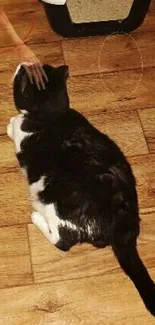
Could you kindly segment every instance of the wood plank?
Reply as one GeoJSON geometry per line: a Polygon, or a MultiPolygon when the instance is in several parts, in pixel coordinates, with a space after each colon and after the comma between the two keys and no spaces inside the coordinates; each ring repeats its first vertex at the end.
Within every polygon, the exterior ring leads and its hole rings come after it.
{"type": "Polygon", "coordinates": [[[148,69],[143,70],[143,77],[141,81],[140,76],[140,71],[133,70],[130,76],[126,71],[122,71],[118,73],[106,74],[97,74],[81,76],[71,77],[68,84],[71,106],[72,107],[82,112],[90,111],[90,110],[94,111],[99,109],[103,111],[118,111],[122,110],[130,112],[139,108],[145,108],[154,107],[155,99],[155,85],[154,81],[155,77],[155,69],[148,69]]]}
{"type": "Polygon", "coordinates": [[[100,131],[106,134],[116,142],[127,156],[135,155],[148,154],[148,149],[146,143],[140,123],[137,112],[131,110],[130,114],[126,111],[110,113],[111,112],[101,112],[99,111],[95,113],[90,111],[84,114],[87,119],[100,131]]]}
{"type": "Polygon", "coordinates": [[[155,10],[155,0],[151,0],[150,8],[149,9],[149,13],[153,10],[155,10]]]}
{"type": "Polygon", "coordinates": [[[155,33],[149,33],[124,34],[119,35],[113,34],[109,36],[97,37],[86,38],[82,39],[64,40],[62,42],[63,49],[64,53],[65,61],[70,67],[70,72],[71,76],[89,74],[100,72],[106,73],[107,72],[118,72],[122,71],[127,70],[129,75],[133,72],[129,70],[137,69],[141,70],[142,66],[146,67],[150,67],[155,66],[155,40],[155,33]],[[78,61],[81,64],[77,64],[78,61]]]}
{"type": "Polygon", "coordinates": [[[14,12],[21,12],[30,11],[35,8],[37,10],[41,8],[41,4],[37,1],[39,0],[22,0],[22,4],[20,0],[0,0],[0,5],[4,7],[3,8],[7,14],[14,12]]]}
{"type": "Polygon", "coordinates": [[[9,137],[5,135],[6,136],[0,136],[0,151],[1,155],[0,164],[0,173],[3,172],[3,174],[6,170],[6,173],[9,169],[10,168],[18,168],[18,163],[15,154],[14,146],[13,142],[9,139],[9,137]]]}
{"type": "MultiPolygon", "coordinates": [[[[6,287],[20,285],[25,285],[33,282],[32,281],[31,266],[29,253],[28,242],[26,227],[22,226],[23,227],[19,226],[15,227],[6,227],[0,228],[0,287],[6,287]]],[[[1,298],[3,296],[0,294],[1,298]]],[[[1,318],[1,313],[0,316],[1,318]]]]}
{"type": "MultiPolygon", "coordinates": [[[[0,0],[0,5],[5,6],[5,5],[10,7],[10,11],[11,10],[11,6],[16,6],[18,10],[18,5],[20,4],[20,0],[0,0]]],[[[34,3],[39,5],[37,0],[23,0],[23,8],[26,4],[27,3],[31,4],[32,7],[32,3],[33,5],[34,3]]]]}
{"type": "MultiPolygon", "coordinates": [[[[155,224],[154,220],[155,216],[155,207],[150,207],[152,208],[144,208],[140,209],[140,217],[142,221],[141,222],[141,229],[140,240],[145,241],[149,241],[147,242],[154,241],[155,241],[155,224]]],[[[153,251],[155,249],[154,247],[153,251]]]]}
{"type": "MultiPolygon", "coordinates": [[[[39,285],[32,285],[16,288],[10,288],[1,290],[0,301],[1,307],[0,316],[4,323],[8,325],[34,325],[51,324],[56,325],[60,324],[67,325],[85,325],[99,325],[103,324],[110,325],[114,324],[119,325],[129,325],[133,322],[132,324],[137,325],[145,324],[152,325],[154,324],[154,319],[146,310],[141,300],[131,282],[122,274],[110,274],[92,278],[71,280],[66,282],[56,283],[51,283],[39,285]]],[[[151,270],[152,277],[155,278],[155,270],[151,270]]]]}
{"type": "Polygon", "coordinates": [[[128,159],[131,164],[134,173],[136,177],[137,183],[137,187],[139,198],[139,202],[140,208],[149,208],[154,207],[155,203],[155,155],[151,155],[133,157],[129,157],[128,159]]]}
{"type": "Polygon", "coordinates": [[[151,108],[153,109],[147,109],[139,110],[139,113],[141,121],[145,136],[148,146],[150,154],[151,153],[155,153],[155,108],[151,108]]]}
{"type": "MultiPolygon", "coordinates": [[[[12,86],[10,85],[4,84],[6,85],[0,85],[0,136],[6,135],[6,129],[11,117],[17,115],[17,112],[14,106],[13,99],[13,93],[12,86]]],[[[9,74],[7,77],[5,74],[6,78],[9,78],[9,74]]],[[[10,74],[10,78],[11,80],[11,76],[10,74]]]]}
{"type": "Polygon", "coordinates": [[[26,223],[31,222],[30,216],[31,214],[31,207],[29,199],[28,191],[28,187],[23,175],[22,174],[17,168],[17,170],[13,170],[10,168],[5,167],[4,171],[5,171],[3,174],[3,170],[1,167],[0,180],[0,204],[1,208],[0,219],[0,226],[6,226],[26,223]]]}
{"type": "Polygon", "coordinates": [[[137,30],[133,33],[137,32],[142,33],[148,31],[146,32],[151,32],[151,33],[155,31],[155,1],[153,0],[151,2],[151,4],[148,14],[147,14],[143,23],[138,30],[137,30]]]}
{"type": "MultiPolygon", "coordinates": [[[[89,245],[82,245],[74,247],[67,253],[61,252],[48,242],[36,227],[32,225],[28,225],[30,245],[31,247],[31,255],[33,267],[34,277],[36,283],[60,281],[79,278],[97,276],[104,274],[118,273],[122,272],[110,248],[102,249],[97,249],[89,245]]],[[[154,223],[155,213],[154,209],[151,213],[146,211],[141,214],[142,222],[141,236],[139,242],[139,253],[147,267],[155,267],[155,262],[154,258],[155,254],[155,225],[154,223]]]]}

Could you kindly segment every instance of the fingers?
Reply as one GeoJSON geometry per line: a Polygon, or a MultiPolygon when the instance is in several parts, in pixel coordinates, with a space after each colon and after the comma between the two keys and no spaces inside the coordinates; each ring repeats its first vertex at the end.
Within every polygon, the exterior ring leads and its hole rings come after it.
{"type": "Polygon", "coordinates": [[[31,69],[32,75],[34,79],[37,86],[38,90],[42,90],[41,89],[39,82],[40,83],[38,72],[35,65],[31,65],[31,69]]]}
{"type": "Polygon", "coordinates": [[[47,82],[48,82],[48,78],[41,64],[40,65],[40,69],[42,73],[42,74],[47,82]]]}
{"type": "Polygon", "coordinates": [[[37,86],[38,90],[44,89],[45,91],[45,81],[48,82],[48,79],[42,66],[40,63],[40,62],[34,64],[26,63],[23,64],[26,71],[30,80],[31,84],[33,84],[33,78],[37,86]]]}
{"type": "Polygon", "coordinates": [[[39,83],[40,83],[43,89],[45,89],[45,84],[43,78],[42,71],[40,70],[40,66],[37,66],[35,67],[37,75],[39,79],[39,83]]]}
{"type": "Polygon", "coordinates": [[[27,65],[25,64],[23,65],[25,69],[30,80],[31,84],[33,84],[32,72],[31,71],[30,67],[27,65]]]}

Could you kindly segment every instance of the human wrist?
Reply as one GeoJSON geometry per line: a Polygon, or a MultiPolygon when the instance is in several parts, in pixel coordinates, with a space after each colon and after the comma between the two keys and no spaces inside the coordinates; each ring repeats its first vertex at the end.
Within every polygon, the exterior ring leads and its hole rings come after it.
{"type": "Polygon", "coordinates": [[[26,46],[24,42],[19,38],[20,39],[16,39],[14,43],[15,47],[19,50],[25,46],[26,46]]]}
{"type": "Polygon", "coordinates": [[[24,46],[24,42],[22,40],[18,35],[10,22],[7,16],[3,10],[0,10],[0,27],[1,25],[3,30],[4,29],[7,33],[10,38],[11,38],[12,42],[15,47],[24,46]]]}

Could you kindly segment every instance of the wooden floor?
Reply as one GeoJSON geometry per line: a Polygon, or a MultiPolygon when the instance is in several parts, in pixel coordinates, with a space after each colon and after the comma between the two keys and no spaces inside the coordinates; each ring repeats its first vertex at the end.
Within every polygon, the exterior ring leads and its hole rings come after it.
{"type": "MultiPolygon", "coordinates": [[[[143,324],[154,325],[155,321],[145,309],[133,285],[123,273],[113,255],[111,249],[98,250],[87,245],[75,247],[68,253],[63,253],[52,247],[35,227],[31,223],[31,208],[27,192],[27,186],[21,174],[14,154],[13,145],[6,135],[6,126],[10,117],[16,114],[13,103],[11,79],[18,63],[18,59],[12,45],[1,29],[0,34],[0,323],[7,325],[94,325],[139,325],[143,324]]],[[[143,26],[129,35],[66,40],[56,35],[50,30],[41,5],[34,0],[1,0],[10,19],[19,34],[30,46],[43,62],[58,65],[65,63],[70,66],[70,77],[68,85],[72,106],[83,113],[96,127],[110,136],[117,142],[128,157],[136,176],[139,196],[141,222],[141,235],[139,241],[139,252],[155,281],[155,0],[152,1],[151,8],[143,26]]]]}

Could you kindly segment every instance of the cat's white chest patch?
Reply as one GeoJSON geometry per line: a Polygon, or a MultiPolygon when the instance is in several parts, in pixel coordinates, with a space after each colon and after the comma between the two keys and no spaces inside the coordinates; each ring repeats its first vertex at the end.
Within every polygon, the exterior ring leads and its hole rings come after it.
{"type": "Polygon", "coordinates": [[[23,122],[24,118],[24,115],[22,114],[20,114],[15,117],[12,117],[8,126],[7,127],[7,133],[9,137],[13,140],[15,145],[15,149],[16,153],[19,153],[21,150],[21,143],[26,137],[31,135],[32,133],[25,132],[21,130],[21,126],[23,122]]]}
{"type": "Polygon", "coordinates": [[[32,201],[38,200],[38,194],[39,192],[44,190],[45,188],[44,182],[45,180],[45,176],[43,176],[36,182],[32,183],[32,185],[30,185],[30,192],[32,201]]]}
{"type": "Polygon", "coordinates": [[[38,196],[39,192],[43,191],[45,187],[44,183],[45,179],[45,176],[43,176],[36,182],[35,182],[31,185],[30,186],[30,195],[32,203],[33,208],[36,212],[37,211],[45,217],[45,205],[41,203],[38,196]]]}

